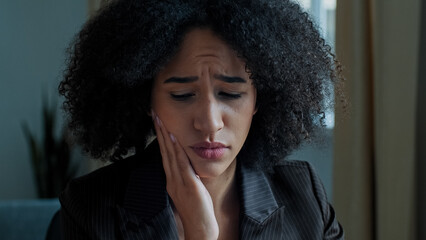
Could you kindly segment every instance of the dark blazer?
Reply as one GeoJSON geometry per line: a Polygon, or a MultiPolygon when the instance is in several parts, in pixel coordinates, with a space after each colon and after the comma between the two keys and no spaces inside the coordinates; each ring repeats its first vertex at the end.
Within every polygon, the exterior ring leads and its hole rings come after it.
{"type": "MultiPolygon", "coordinates": [[[[166,191],[166,182],[157,143],[154,143],[141,153],[108,166],[72,181],[60,196],[63,238],[66,239],[178,239],[177,231],[170,200],[166,191]]],[[[319,239],[343,239],[343,230],[337,221],[332,207],[328,204],[322,184],[310,165],[306,162],[294,161],[285,161],[269,173],[247,168],[237,163],[237,178],[239,187],[240,209],[240,218],[239,229],[240,239],[304,239],[308,240],[319,239]]]]}

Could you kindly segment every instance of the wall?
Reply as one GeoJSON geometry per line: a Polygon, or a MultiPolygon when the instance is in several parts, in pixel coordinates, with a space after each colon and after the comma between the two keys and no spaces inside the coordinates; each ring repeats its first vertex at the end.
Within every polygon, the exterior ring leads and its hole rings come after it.
{"type": "Polygon", "coordinates": [[[0,199],[20,199],[36,197],[35,188],[28,147],[21,128],[22,121],[28,122],[29,127],[40,136],[41,120],[41,99],[42,89],[48,91],[52,97],[57,98],[57,85],[61,78],[65,55],[65,49],[72,38],[86,19],[87,11],[87,0],[0,0],[0,199]]]}

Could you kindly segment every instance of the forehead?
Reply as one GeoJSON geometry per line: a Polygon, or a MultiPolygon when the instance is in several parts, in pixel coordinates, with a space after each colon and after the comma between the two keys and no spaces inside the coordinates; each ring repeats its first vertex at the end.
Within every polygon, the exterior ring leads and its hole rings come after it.
{"type": "Polygon", "coordinates": [[[212,30],[208,29],[193,29],[186,34],[183,40],[179,51],[181,54],[185,53],[187,54],[205,52],[215,53],[222,54],[227,54],[231,55],[235,52],[228,46],[228,44],[219,38],[212,30]]]}
{"type": "Polygon", "coordinates": [[[226,42],[221,39],[210,29],[193,29],[186,34],[177,52],[165,66],[162,70],[171,71],[177,71],[184,66],[189,67],[202,63],[210,62],[226,70],[238,71],[245,70],[245,62],[237,56],[237,52],[230,47],[226,42]]]}

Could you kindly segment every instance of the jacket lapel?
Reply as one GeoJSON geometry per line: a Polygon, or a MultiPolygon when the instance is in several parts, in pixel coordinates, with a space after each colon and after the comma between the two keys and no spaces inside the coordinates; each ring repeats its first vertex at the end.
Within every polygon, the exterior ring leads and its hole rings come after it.
{"type": "Polygon", "coordinates": [[[128,182],[127,189],[122,206],[117,206],[118,219],[119,223],[119,229],[123,239],[177,239],[177,232],[176,224],[174,220],[173,211],[170,205],[166,188],[166,182],[164,172],[162,168],[161,159],[159,153],[158,144],[152,144],[141,154],[143,158],[140,163],[132,172],[128,182]]]}
{"type": "Polygon", "coordinates": [[[237,173],[240,189],[241,216],[240,223],[240,239],[281,239],[283,230],[282,224],[284,219],[284,206],[279,206],[275,198],[268,179],[263,172],[255,169],[246,168],[240,163],[239,170],[237,173]]]}

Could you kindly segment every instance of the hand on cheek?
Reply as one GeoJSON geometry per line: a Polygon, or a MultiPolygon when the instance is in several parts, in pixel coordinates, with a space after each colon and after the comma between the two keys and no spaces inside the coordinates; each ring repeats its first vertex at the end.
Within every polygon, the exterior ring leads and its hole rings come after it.
{"type": "Polygon", "coordinates": [[[218,224],[214,214],[213,202],[209,193],[201,181],[197,176],[191,165],[188,157],[177,139],[168,131],[154,111],[152,114],[153,120],[162,158],[163,166],[165,171],[167,182],[167,191],[172,199],[181,219],[183,226],[186,239],[217,239],[219,234],[218,224]]]}

